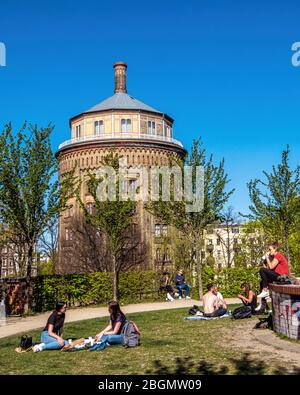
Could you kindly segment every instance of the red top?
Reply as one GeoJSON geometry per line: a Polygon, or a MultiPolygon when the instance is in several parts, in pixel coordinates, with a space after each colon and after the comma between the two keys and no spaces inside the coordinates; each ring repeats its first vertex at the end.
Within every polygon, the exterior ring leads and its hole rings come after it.
{"type": "Polygon", "coordinates": [[[285,274],[287,275],[289,274],[289,270],[288,263],[286,259],[281,253],[277,252],[274,257],[274,259],[275,259],[279,262],[274,270],[277,274],[281,275],[285,274]]]}

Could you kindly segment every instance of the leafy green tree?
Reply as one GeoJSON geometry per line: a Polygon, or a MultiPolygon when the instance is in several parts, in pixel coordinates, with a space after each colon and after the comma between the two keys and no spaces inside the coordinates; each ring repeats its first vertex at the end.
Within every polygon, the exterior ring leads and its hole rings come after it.
{"type": "Polygon", "coordinates": [[[119,189],[119,156],[113,152],[104,157],[102,161],[102,165],[109,166],[115,170],[116,178],[116,192],[115,201],[101,198],[98,193],[98,186],[104,181],[103,177],[90,172],[88,174],[88,188],[94,202],[94,208],[92,212],[86,208],[85,202],[82,200],[81,193],[83,180],[79,178],[76,193],[76,198],[85,216],[86,220],[96,228],[100,232],[105,235],[106,239],[107,245],[111,253],[113,278],[113,296],[114,300],[118,300],[119,273],[123,269],[126,262],[125,257],[129,252],[138,248],[138,241],[133,240],[130,233],[130,227],[134,218],[136,209],[136,202],[132,200],[123,200],[122,193],[119,189]]]}
{"type": "Polygon", "coordinates": [[[276,233],[279,240],[283,243],[285,252],[290,264],[290,253],[289,238],[296,226],[300,214],[300,167],[298,164],[294,170],[289,166],[289,158],[290,150],[288,146],[283,152],[281,163],[272,167],[272,172],[268,173],[264,170],[265,181],[258,179],[251,180],[248,184],[249,193],[251,201],[250,209],[251,214],[246,216],[251,220],[256,220],[260,222],[267,233],[272,234],[276,233]]]}
{"type": "Polygon", "coordinates": [[[50,124],[48,127],[39,129],[35,126],[25,124],[17,134],[13,132],[11,124],[7,124],[0,134],[0,219],[10,231],[13,243],[23,243],[23,252],[26,257],[26,266],[20,274],[31,278],[35,247],[39,239],[45,230],[49,221],[67,207],[67,201],[72,195],[73,175],[71,171],[60,182],[60,189],[58,180],[54,180],[59,164],[59,159],[55,158],[51,148],[50,137],[53,128],[50,124]]]}
{"type": "Polygon", "coordinates": [[[274,237],[266,233],[262,225],[259,221],[250,221],[243,225],[241,230],[239,248],[235,255],[234,261],[235,263],[235,267],[247,267],[249,266],[256,267],[260,265],[262,261],[262,256],[266,253],[267,245],[274,237]]]}
{"type": "MultiPolygon", "coordinates": [[[[229,181],[228,177],[224,169],[224,159],[217,165],[214,164],[212,154],[207,159],[205,150],[203,147],[201,140],[194,140],[191,152],[185,163],[190,166],[191,166],[194,177],[192,179],[192,191],[196,192],[196,177],[195,177],[197,166],[203,166],[204,174],[203,206],[199,211],[191,212],[186,210],[186,205],[191,199],[184,192],[182,201],[176,201],[171,195],[171,201],[167,202],[162,200],[154,201],[147,205],[147,209],[156,217],[169,224],[172,225],[186,235],[190,242],[193,257],[196,261],[196,269],[198,277],[199,296],[201,300],[203,296],[202,277],[202,259],[201,248],[203,244],[204,234],[204,230],[208,224],[211,224],[218,220],[222,210],[234,190],[226,192],[225,189],[229,181]]],[[[180,163],[183,168],[184,163],[180,163]]]]}

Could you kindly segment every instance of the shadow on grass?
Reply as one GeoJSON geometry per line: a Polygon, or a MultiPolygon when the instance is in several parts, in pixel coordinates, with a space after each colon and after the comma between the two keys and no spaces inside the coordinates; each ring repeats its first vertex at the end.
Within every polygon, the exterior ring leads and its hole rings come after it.
{"type": "Polygon", "coordinates": [[[228,361],[233,365],[233,369],[229,374],[229,367],[225,366],[217,366],[209,362],[202,360],[195,364],[189,357],[183,358],[177,357],[175,361],[175,365],[171,367],[164,365],[162,361],[158,360],[153,362],[153,369],[146,372],[149,374],[156,374],[160,375],[169,374],[190,374],[213,375],[223,375],[227,374],[246,375],[263,375],[267,374],[284,375],[300,375],[300,368],[294,367],[291,369],[281,366],[276,367],[272,372],[268,371],[269,366],[263,361],[254,360],[249,358],[249,353],[244,353],[240,359],[230,358],[228,361]]]}

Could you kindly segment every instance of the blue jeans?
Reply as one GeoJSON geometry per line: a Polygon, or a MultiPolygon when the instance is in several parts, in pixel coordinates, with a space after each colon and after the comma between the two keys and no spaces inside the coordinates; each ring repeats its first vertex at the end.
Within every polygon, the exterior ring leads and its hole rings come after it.
{"type": "MultiPolygon", "coordinates": [[[[62,348],[64,346],[62,346],[58,343],[57,339],[51,336],[49,336],[48,331],[43,331],[41,334],[41,342],[45,344],[43,350],[58,350],[62,348]]],[[[65,340],[65,345],[69,344],[67,343],[69,342],[65,340]]]]}
{"type": "Polygon", "coordinates": [[[107,344],[107,343],[113,345],[120,344],[124,343],[123,342],[124,335],[122,334],[118,335],[103,335],[100,340],[100,342],[103,342],[107,344]]]}
{"type": "Polygon", "coordinates": [[[187,292],[185,293],[187,297],[188,296],[190,295],[190,291],[191,287],[189,285],[185,284],[180,284],[182,285],[177,285],[176,288],[178,289],[179,295],[181,298],[182,296],[182,290],[184,290],[187,292]]]}

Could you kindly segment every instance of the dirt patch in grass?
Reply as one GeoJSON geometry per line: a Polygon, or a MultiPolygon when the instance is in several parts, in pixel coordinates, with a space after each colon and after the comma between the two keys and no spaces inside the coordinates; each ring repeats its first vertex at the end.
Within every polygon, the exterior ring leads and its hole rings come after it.
{"type": "Polygon", "coordinates": [[[218,343],[224,347],[234,350],[239,350],[240,353],[247,353],[250,359],[262,362],[267,366],[272,366],[276,370],[280,369],[281,373],[294,373],[300,365],[300,354],[295,352],[276,347],[276,335],[271,331],[267,329],[254,329],[255,324],[258,322],[258,318],[252,318],[239,321],[234,321],[234,325],[224,327],[222,333],[224,338],[218,339],[218,343]],[[257,339],[254,335],[254,331],[263,331],[271,337],[269,338],[275,339],[273,347],[272,345],[265,344],[257,339]]]}

